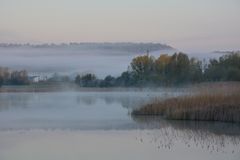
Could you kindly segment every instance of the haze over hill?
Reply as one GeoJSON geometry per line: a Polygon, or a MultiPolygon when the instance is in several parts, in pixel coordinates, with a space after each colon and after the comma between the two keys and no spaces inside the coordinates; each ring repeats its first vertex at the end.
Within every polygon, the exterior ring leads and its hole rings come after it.
{"type": "Polygon", "coordinates": [[[176,51],[174,48],[168,45],[156,43],[80,43],[58,44],[41,44],[37,45],[29,44],[12,44],[2,43],[0,46],[0,55],[1,57],[0,62],[1,66],[5,66],[14,69],[25,69],[32,74],[52,74],[58,72],[64,74],[69,74],[82,73],[89,72],[94,73],[101,77],[110,74],[115,75],[119,75],[122,71],[126,70],[132,58],[138,55],[149,53],[154,53],[158,55],[162,52],[163,53],[172,53],[176,51]]]}
{"type": "MultiPolygon", "coordinates": [[[[132,59],[137,56],[149,53],[151,55],[158,57],[162,54],[172,54],[179,51],[171,46],[165,44],[155,43],[123,43],[79,43],[57,44],[26,44],[0,43],[0,55],[1,57],[0,62],[1,66],[8,67],[11,69],[26,69],[30,75],[51,75],[57,72],[58,73],[73,76],[79,73],[93,73],[100,77],[104,77],[107,75],[119,76],[122,72],[126,70],[132,59]]],[[[218,58],[222,54],[216,53],[200,52],[202,53],[186,53],[191,57],[195,57],[199,59],[203,59],[218,58]]]]}
{"type": "Polygon", "coordinates": [[[185,0],[183,1],[175,0],[90,0],[86,1],[82,0],[20,0],[1,0],[0,4],[0,17],[1,21],[0,30],[0,43],[39,43],[52,42],[56,43],[69,42],[141,42],[161,42],[173,45],[180,50],[188,52],[197,51],[212,51],[216,49],[223,50],[235,50],[239,49],[240,41],[240,20],[239,18],[240,12],[239,8],[240,4],[240,0],[185,0]]]}
{"type": "Polygon", "coordinates": [[[73,159],[122,160],[156,160],[163,159],[186,160],[214,160],[239,159],[240,155],[240,54],[240,0],[0,0],[0,160],[68,160],[73,159]]]}
{"type": "Polygon", "coordinates": [[[55,43],[47,44],[49,43],[43,44],[28,44],[30,43],[25,44],[7,43],[0,43],[0,48],[10,48],[8,49],[15,48],[30,48],[53,49],[66,49],[85,50],[109,50],[126,52],[139,53],[146,52],[148,51],[149,52],[161,50],[169,50],[174,49],[170,46],[165,44],[155,43],[133,43],[129,42],[115,43],[103,42],[105,43],[90,43],[92,42],[86,43],[79,43],[73,42],[75,43],[71,43],[53,44],[55,43]]]}

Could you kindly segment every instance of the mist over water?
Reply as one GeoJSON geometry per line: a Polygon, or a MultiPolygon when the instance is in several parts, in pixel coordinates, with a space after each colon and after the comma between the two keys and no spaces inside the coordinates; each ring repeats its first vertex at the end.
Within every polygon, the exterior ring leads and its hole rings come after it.
{"type": "Polygon", "coordinates": [[[129,113],[133,109],[151,101],[157,98],[163,99],[184,94],[181,90],[166,90],[162,89],[157,91],[130,91],[92,92],[63,92],[41,93],[0,93],[0,160],[10,160],[14,159],[23,160],[42,160],[43,156],[45,160],[60,160],[80,158],[98,159],[98,158],[107,160],[116,159],[133,159],[144,160],[150,158],[156,160],[160,157],[174,159],[195,159],[200,160],[204,157],[207,160],[213,159],[224,160],[230,158],[236,160],[239,158],[240,149],[240,128],[238,124],[234,124],[215,122],[201,122],[173,121],[165,120],[160,117],[131,116],[129,113]]]}
{"type": "MultiPolygon", "coordinates": [[[[105,90],[100,88],[84,89],[77,89],[67,86],[61,86],[63,90],[56,92],[42,92],[0,93],[0,160],[11,160],[15,159],[22,160],[42,159],[49,160],[60,160],[81,158],[86,159],[102,159],[106,160],[117,159],[133,160],[131,159],[143,160],[147,159],[158,160],[159,158],[182,159],[204,159],[209,160],[213,159],[224,160],[230,157],[232,159],[239,159],[240,147],[240,129],[239,124],[232,124],[216,122],[195,122],[175,121],[165,120],[161,117],[147,116],[135,116],[131,115],[131,111],[148,103],[182,95],[193,94],[194,90],[190,93],[188,89],[183,87],[175,88],[116,88],[105,90]]],[[[22,47],[16,48],[12,47],[8,48],[0,47],[0,64],[11,69],[25,69],[31,74],[37,74],[50,75],[56,72],[74,77],[75,73],[84,73],[89,72],[94,73],[101,78],[110,74],[117,77],[121,72],[126,71],[128,66],[133,58],[140,55],[146,54],[146,52],[134,52],[125,50],[97,48],[84,48],[80,49],[72,48],[58,48],[50,47],[42,48],[22,47]]],[[[188,53],[189,57],[193,57],[198,59],[207,61],[212,58],[219,58],[222,54],[217,53],[188,53]]],[[[171,50],[155,50],[148,53],[158,58],[160,54],[172,54],[178,51],[171,48],[171,50]]]]}
{"type": "Polygon", "coordinates": [[[182,0],[42,0],[0,0],[0,160],[240,160],[240,123],[226,123],[237,121],[240,115],[238,96],[239,88],[240,73],[239,67],[240,27],[240,0],[182,0]],[[179,120],[170,120],[166,115],[170,117],[179,120]],[[156,115],[160,111],[165,114],[156,115]],[[144,112],[137,112],[141,108],[144,112]],[[169,55],[159,57],[164,54],[169,55]]]}
{"type": "Polygon", "coordinates": [[[153,92],[149,91],[124,91],[120,92],[116,91],[104,92],[105,91],[97,92],[92,91],[90,92],[64,92],[42,93],[1,93],[0,96],[0,130],[13,129],[45,129],[50,128],[57,129],[55,128],[70,129],[80,129],[84,130],[89,129],[123,129],[136,128],[136,124],[134,124],[129,114],[131,110],[140,106],[157,98],[162,98],[170,96],[175,96],[184,92],[180,91],[173,92],[171,91],[159,91],[153,92]]]}
{"type": "MultiPolygon", "coordinates": [[[[106,49],[102,48],[98,49],[94,48],[85,48],[75,49],[70,47],[62,48],[29,48],[31,47],[8,48],[0,47],[0,55],[1,57],[0,62],[1,66],[8,67],[11,69],[25,69],[31,74],[39,74],[50,75],[56,72],[61,74],[70,75],[74,75],[77,73],[86,73],[88,72],[96,74],[100,78],[104,77],[107,75],[119,76],[123,71],[126,71],[132,59],[137,56],[141,55],[146,54],[146,51],[138,52],[115,49],[106,49]]],[[[221,56],[221,54],[213,53],[189,53],[189,56],[198,58],[202,60],[203,59],[215,58],[221,56]]],[[[167,50],[162,50],[152,51],[149,53],[157,58],[161,54],[172,54],[177,51],[173,49],[169,49],[167,50]]]]}

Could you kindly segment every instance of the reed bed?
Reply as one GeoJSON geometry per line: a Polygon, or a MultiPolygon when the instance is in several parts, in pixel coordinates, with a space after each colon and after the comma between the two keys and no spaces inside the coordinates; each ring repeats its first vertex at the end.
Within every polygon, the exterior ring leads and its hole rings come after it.
{"type": "Polygon", "coordinates": [[[180,120],[185,120],[208,121],[212,121],[235,122],[240,122],[240,86],[233,87],[234,89],[224,86],[224,90],[221,92],[212,90],[211,92],[207,91],[202,91],[196,94],[188,95],[183,96],[179,97],[170,98],[162,101],[157,101],[146,105],[138,109],[132,110],[132,115],[160,115],[167,119],[180,120]]]}

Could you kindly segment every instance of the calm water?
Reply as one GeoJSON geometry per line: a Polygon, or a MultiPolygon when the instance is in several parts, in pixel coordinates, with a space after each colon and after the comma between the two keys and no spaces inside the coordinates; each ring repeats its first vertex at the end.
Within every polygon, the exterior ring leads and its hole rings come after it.
{"type": "Polygon", "coordinates": [[[101,159],[105,160],[120,159],[138,160],[155,159],[185,160],[190,159],[209,160],[207,159],[220,160],[224,160],[228,159],[235,160],[240,160],[240,125],[227,123],[172,121],[164,120],[158,117],[132,117],[130,114],[131,110],[157,98],[164,98],[181,94],[181,91],[167,91],[161,92],[161,90],[155,92],[141,91],[135,92],[131,91],[113,92],[64,92],[42,93],[0,93],[0,160],[60,160],[91,159],[101,159]]]}

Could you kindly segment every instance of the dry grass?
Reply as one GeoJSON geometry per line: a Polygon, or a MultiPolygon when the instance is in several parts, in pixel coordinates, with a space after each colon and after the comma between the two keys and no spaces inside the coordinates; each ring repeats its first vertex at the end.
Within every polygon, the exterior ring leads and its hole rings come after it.
{"type": "Polygon", "coordinates": [[[173,98],[167,99],[163,101],[156,102],[146,105],[141,108],[132,111],[132,115],[161,115],[167,119],[182,120],[190,120],[213,121],[236,122],[240,122],[240,87],[238,86],[228,88],[228,87],[224,86],[225,89],[220,92],[219,91],[213,92],[215,90],[204,92],[202,91],[197,94],[180,97],[173,98]]]}

